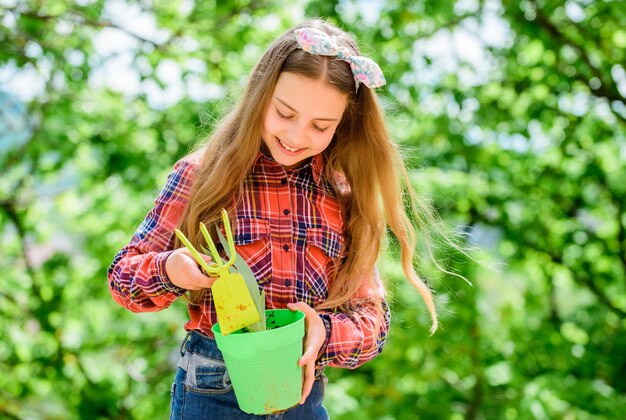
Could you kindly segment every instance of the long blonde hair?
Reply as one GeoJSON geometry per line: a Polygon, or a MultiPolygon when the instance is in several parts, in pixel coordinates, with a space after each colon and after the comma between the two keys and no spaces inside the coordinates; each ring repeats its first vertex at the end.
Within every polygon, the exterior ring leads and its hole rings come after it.
{"type": "MultiPolygon", "coordinates": [[[[405,210],[403,200],[405,191],[414,197],[403,161],[385,126],[384,117],[375,93],[364,85],[357,88],[349,64],[342,60],[307,53],[298,48],[293,30],[303,27],[315,27],[329,34],[339,45],[350,49],[353,54],[359,54],[358,47],[350,35],[322,20],[314,19],[303,23],[283,34],[269,47],[252,72],[246,88],[238,103],[223,119],[200,149],[203,157],[188,204],[179,224],[180,228],[196,246],[203,242],[198,226],[201,221],[210,226],[219,221],[221,208],[232,209],[233,199],[239,197],[241,185],[252,168],[261,146],[261,132],[265,113],[281,72],[291,72],[315,79],[324,78],[348,97],[348,104],[330,146],[323,152],[325,160],[325,178],[333,184],[345,218],[345,247],[349,251],[343,263],[330,282],[328,298],[316,309],[335,309],[349,306],[355,299],[364,279],[373,283],[372,274],[388,227],[398,240],[401,248],[401,260],[404,274],[421,295],[431,316],[433,333],[437,326],[437,314],[430,289],[418,275],[414,267],[416,240],[415,230],[405,210]],[[349,187],[347,191],[338,184],[336,174],[343,174],[349,187]]],[[[382,295],[368,298],[382,314],[382,295]]],[[[414,214],[427,208],[412,200],[410,211],[414,214]]],[[[191,293],[191,302],[198,302],[202,293],[191,293]]],[[[372,290],[378,294],[378,285],[370,284],[372,290]]],[[[428,220],[428,215],[424,218],[418,215],[417,220],[428,220]]]]}

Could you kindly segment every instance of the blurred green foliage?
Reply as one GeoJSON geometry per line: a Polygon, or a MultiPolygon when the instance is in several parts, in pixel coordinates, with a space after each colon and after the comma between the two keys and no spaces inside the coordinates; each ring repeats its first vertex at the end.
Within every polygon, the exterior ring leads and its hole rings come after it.
{"type": "Polygon", "coordinates": [[[394,314],[392,331],[382,355],[355,371],[331,370],[326,402],[333,419],[433,419],[620,418],[626,410],[626,100],[626,9],[621,1],[484,0],[358,1],[258,1],[4,0],[0,2],[0,367],[0,418],[165,418],[168,412],[169,390],[186,313],[182,302],[161,313],[132,314],[117,306],[106,291],[106,270],[117,250],[126,244],[150,206],[173,163],[210,130],[217,118],[236,100],[247,74],[266,46],[277,34],[306,16],[324,16],[357,35],[364,54],[378,61],[390,83],[380,92],[394,137],[402,143],[417,191],[433,200],[446,224],[464,234],[478,264],[441,247],[439,253],[446,267],[470,279],[472,286],[423,266],[438,295],[442,329],[428,337],[428,319],[422,303],[401,277],[392,248],[380,264],[389,281],[394,314]]]}

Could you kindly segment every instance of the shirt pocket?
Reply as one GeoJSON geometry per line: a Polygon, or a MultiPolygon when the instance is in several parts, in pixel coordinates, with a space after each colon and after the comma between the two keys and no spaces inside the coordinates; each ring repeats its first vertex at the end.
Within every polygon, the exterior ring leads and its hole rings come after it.
{"type": "Polygon", "coordinates": [[[319,228],[308,228],[306,231],[305,268],[303,285],[305,295],[309,298],[309,303],[315,306],[325,300],[328,295],[329,281],[340,267],[341,261],[345,254],[344,249],[344,239],[341,233],[328,227],[321,227],[319,228]]]}
{"type": "MultiPolygon", "coordinates": [[[[262,285],[267,283],[271,280],[272,274],[272,263],[269,222],[265,219],[247,218],[238,218],[234,227],[233,237],[237,252],[246,262],[249,266],[256,279],[258,284],[262,285]]],[[[235,265],[238,265],[236,260],[235,265]]]]}

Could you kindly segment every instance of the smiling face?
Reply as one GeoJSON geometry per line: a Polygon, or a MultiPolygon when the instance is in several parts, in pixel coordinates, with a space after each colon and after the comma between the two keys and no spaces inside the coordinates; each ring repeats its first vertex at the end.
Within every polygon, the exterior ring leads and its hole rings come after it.
{"type": "Polygon", "coordinates": [[[293,168],[306,159],[322,152],[328,147],[339,124],[347,104],[348,98],[336,88],[329,84],[323,79],[312,79],[295,73],[283,72],[279,77],[265,114],[262,135],[262,140],[269,150],[273,158],[287,169],[293,168]]]}

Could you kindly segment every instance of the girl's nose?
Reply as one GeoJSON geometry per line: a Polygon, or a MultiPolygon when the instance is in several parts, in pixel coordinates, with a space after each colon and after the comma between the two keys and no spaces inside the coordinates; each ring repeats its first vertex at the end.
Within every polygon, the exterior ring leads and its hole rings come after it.
{"type": "Polygon", "coordinates": [[[291,146],[299,147],[305,143],[306,139],[306,125],[300,124],[294,124],[288,132],[288,137],[287,139],[291,146]]]}

